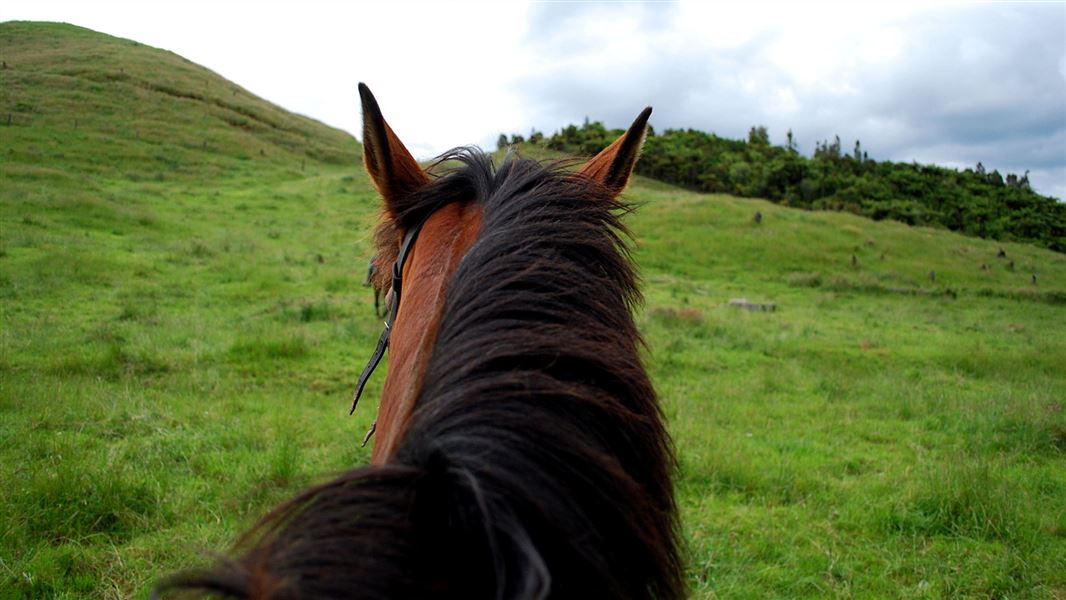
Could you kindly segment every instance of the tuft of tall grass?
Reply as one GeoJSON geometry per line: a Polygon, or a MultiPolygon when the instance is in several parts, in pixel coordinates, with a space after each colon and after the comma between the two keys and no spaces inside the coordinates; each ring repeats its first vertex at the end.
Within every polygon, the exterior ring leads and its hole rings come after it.
{"type": "Polygon", "coordinates": [[[1032,546],[1041,536],[1040,521],[1028,511],[1034,499],[1029,488],[1008,471],[1002,462],[992,462],[959,456],[956,460],[927,466],[921,476],[912,483],[902,497],[883,520],[890,531],[925,536],[965,537],[983,540],[997,540],[1024,547],[1032,546]]]}
{"type": "Polygon", "coordinates": [[[14,498],[19,514],[24,516],[26,529],[35,539],[54,543],[83,542],[102,536],[113,543],[120,542],[158,524],[158,518],[162,512],[160,493],[152,481],[142,473],[133,473],[128,469],[103,466],[92,457],[84,458],[69,455],[59,458],[54,467],[37,470],[14,498]]]}
{"type": "Polygon", "coordinates": [[[306,356],[309,351],[309,345],[306,338],[302,334],[296,333],[280,333],[276,334],[266,334],[238,339],[230,348],[229,355],[232,359],[240,361],[254,361],[284,359],[298,359],[306,356]]]}

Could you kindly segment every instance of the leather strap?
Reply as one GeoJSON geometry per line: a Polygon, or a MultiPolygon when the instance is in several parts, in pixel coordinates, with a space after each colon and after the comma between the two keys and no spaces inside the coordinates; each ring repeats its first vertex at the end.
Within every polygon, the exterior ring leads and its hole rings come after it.
{"type": "Polygon", "coordinates": [[[386,352],[389,342],[392,318],[390,313],[390,319],[385,324],[385,328],[379,338],[375,350],[368,363],[364,368],[358,380],[356,388],[353,397],[353,402],[349,415],[353,414],[356,408],[361,395],[369,378],[380,362],[386,352]]]}
{"type": "Polygon", "coordinates": [[[397,258],[393,265],[391,289],[392,299],[388,319],[372,356],[360,375],[353,397],[353,403],[349,414],[353,414],[367,382],[388,349],[392,328],[399,310],[402,288],[402,278],[403,268],[409,253],[423,225],[428,220],[428,216],[406,233],[397,258]]]}

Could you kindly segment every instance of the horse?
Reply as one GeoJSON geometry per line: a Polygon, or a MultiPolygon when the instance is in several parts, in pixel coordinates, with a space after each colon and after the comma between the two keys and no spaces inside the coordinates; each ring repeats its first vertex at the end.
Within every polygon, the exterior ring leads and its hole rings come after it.
{"type": "Polygon", "coordinates": [[[384,204],[374,237],[380,269],[374,286],[390,292],[389,319],[372,361],[360,378],[360,389],[387,347],[390,358],[380,402],[371,462],[304,491],[268,514],[236,543],[234,558],[163,580],[158,589],[245,598],[680,598],[685,596],[678,518],[672,480],[676,460],[663,415],[640,354],[644,347],[632,313],[642,300],[623,218],[632,208],[621,197],[642,147],[651,107],[644,109],[624,134],[586,163],[540,162],[509,153],[499,164],[473,146],[446,152],[425,171],[387,124],[370,89],[359,84],[364,120],[363,159],[384,204]]]}
{"type": "Polygon", "coordinates": [[[380,288],[372,285],[379,270],[376,256],[372,256],[368,261],[366,275],[363,283],[363,287],[372,287],[374,296],[374,313],[377,318],[383,316],[380,309],[380,288]]]}

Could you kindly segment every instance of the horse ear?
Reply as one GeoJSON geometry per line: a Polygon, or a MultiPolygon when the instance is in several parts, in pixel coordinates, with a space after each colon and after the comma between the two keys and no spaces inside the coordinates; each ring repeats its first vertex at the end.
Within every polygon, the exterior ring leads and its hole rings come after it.
{"type": "Polygon", "coordinates": [[[359,83],[364,125],[363,136],[363,155],[366,168],[385,202],[387,210],[395,216],[399,213],[404,198],[422,186],[429,182],[429,178],[383,118],[376,100],[365,83],[359,83]]]}
{"type": "Polygon", "coordinates": [[[628,181],[635,165],[645,138],[648,120],[652,111],[652,107],[647,107],[640,114],[625,133],[580,168],[578,172],[608,188],[616,195],[622,192],[628,181]]]}

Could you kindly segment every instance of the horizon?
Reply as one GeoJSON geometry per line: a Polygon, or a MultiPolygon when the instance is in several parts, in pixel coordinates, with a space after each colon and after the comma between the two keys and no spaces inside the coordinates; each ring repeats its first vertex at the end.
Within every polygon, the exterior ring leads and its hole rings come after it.
{"type": "Polygon", "coordinates": [[[1066,3],[983,4],[820,4],[813,8],[774,5],[709,7],[691,3],[572,3],[342,5],[316,1],[296,13],[275,2],[259,3],[253,15],[240,3],[216,6],[200,2],[149,6],[107,1],[88,8],[73,2],[13,2],[0,9],[0,20],[48,20],[68,23],[168,50],[211,70],[274,104],[360,137],[357,81],[365,81],[374,91],[389,122],[420,160],[460,145],[473,144],[492,150],[500,133],[528,136],[532,129],[548,134],[586,119],[623,129],[645,105],[656,108],[650,123],[657,130],[692,128],[742,140],[752,126],[766,126],[775,145],[784,145],[786,131],[792,130],[802,155],[811,156],[816,143],[839,136],[846,147],[858,140],[877,161],[914,162],[964,170],[981,162],[989,172],[1028,174],[1035,192],[1066,200],[1066,3]],[[365,23],[403,23],[403,27],[351,27],[365,23]],[[516,24],[515,29],[483,26],[485,21],[516,24]]]}

